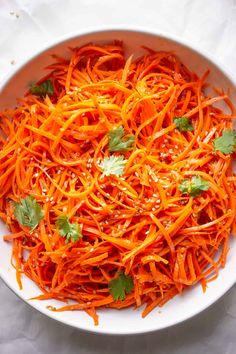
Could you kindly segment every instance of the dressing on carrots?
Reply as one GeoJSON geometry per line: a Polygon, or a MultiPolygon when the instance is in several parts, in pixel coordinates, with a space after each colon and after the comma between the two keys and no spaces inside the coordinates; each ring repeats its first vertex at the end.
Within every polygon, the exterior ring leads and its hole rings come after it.
{"type": "Polygon", "coordinates": [[[43,293],[37,299],[56,299],[66,302],[65,306],[58,308],[50,307],[51,311],[84,310],[98,323],[97,309],[101,307],[120,308],[145,305],[143,317],[157,306],[162,306],[177,294],[197,283],[201,284],[205,292],[208,282],[216,278],[220,267],[225,265],[231,232],[235,235],[235,196],[236,178],[232,171],[232,160],[236,145],[232,122],[235,113],[232,103],[224,93],[209,98],[204,92],[206,75],[200,78],[186,67],[174,53],[149,51],[142,57],[125,59],[122,43],[116,42],[101,46],[90,44],[72,50],[71,60],[54,56],[55,62],[47,68],[51,71],[30,89],[26,96],[20,100],[17,107],[0,113],[0,215],[12,232],[3,239],[12,243],[12,260],[20,289],[22,273],[26,275],[38,285],[43,293]],[[222,100],[231,112],[227,115],[213,104],[222,100]],[[231,137],[230,143],[223,140],[226,134],[231,137]]]}

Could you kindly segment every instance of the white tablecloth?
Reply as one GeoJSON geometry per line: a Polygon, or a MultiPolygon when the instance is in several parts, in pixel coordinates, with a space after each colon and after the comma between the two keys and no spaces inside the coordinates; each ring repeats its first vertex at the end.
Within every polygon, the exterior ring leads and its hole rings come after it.
{"type": "MultiPolygon", "coordinates": [[[[209,51],[224,63],[231,70],[232,76],[236,76],[236,0],[230,0],[0,0],[0,80],[11,70],[12,66],[28,57],[31,53],[51,42],[54,38],[89,26],[109,24],[125,24],[151,27],[181,36],[209,51]]],[[[154,353],[167,354],[171,353],[180,354],[236,354],[236,286],[229,291],[225,296],[210,308],[196,317],[172,328],[151,334],[129,337],[99,336],[78,331],[55,322],[47,318],[26,305],[19,299],[0,281],[0,354],[72,354],[76,353],[87,354],[94,353],[109,354],[154,353]]]]}

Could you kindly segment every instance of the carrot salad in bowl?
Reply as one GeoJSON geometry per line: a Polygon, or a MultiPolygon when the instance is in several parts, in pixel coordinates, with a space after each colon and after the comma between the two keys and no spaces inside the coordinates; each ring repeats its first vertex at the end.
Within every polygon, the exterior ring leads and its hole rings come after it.
{"type": "Polygon", "coordinates": [[[233,128],[235,113],[233,105],[225,93],[218,90],[210,97],[206,92],[208,73],[201,77],[189,70],[174,53],[146,49],[146,53],[137,59],[131,56],[127,59],[121,42],[116,41],[105,45],[88,44],[71,50],[70,60],[55,55],[47,75],[31,87],[16,107],[0,112],[0,216],[11,231],[3,238],[12,244],[12,263],[15,268],[18,285],[22,288],[21,277],[25,275],[38,285],[42,292],[36,299],[56,299],[65,303],[58,307],[50,307],[51,311],[84,310],[98,323],[97,309],[104,307],[117,309],[143,306],[143,318],[156,307],[163,305],[176,295],[198,283],[206,290],[207,284],[218,276],[219,269],[225,265],[230,237],[236,232],[235,215],[236,178],[233,172],[232,164],[236,146],[236,132],[233,128]],[[224,103],[227,113],[214,104],[220,101],[224,103]]]}

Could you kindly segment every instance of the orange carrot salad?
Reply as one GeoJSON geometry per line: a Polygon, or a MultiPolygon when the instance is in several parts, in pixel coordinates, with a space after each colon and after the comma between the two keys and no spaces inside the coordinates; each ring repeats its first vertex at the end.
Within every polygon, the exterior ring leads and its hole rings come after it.
{"type": "Polygon", "coordinates": [[[147,54],[135,60],[132,56],[126,60],[122,43],[117,41],[101,46],[91,44],[73,49],[70,60],[54,56],[55,62],[48,67],[50,73],[30,88],[14,109],[8,109],[0,114],[0,216],[12,231],[3,239],[12,243],[12,263],[15,267],[18,284],[22,288],[21,277],[23,273],[38,285],[42,293],[37,299],[57,299],[65,302],[62,308],[49,307],[52,311],[85,310],[98,325],[97,309],[103,307],[119,309],[144,305],[143,318],[156,307],[164,304],[176,295],[198,283],[206,290],[208,282],[216,278],[220,267],[225,266],[230,237],[236,231],[235,216],[235,198],[236,180],[231,165],[236,146],[236,133],[231,126],[235,115],[234,108],[227,95],[217,90],[215,97],[209,97],[205,92],[207,74],[200,78],[186,67],[175,54],[168,52],[155,52],[146,48],[147,54]],[[229,110],[227,114],[214,105],[222,100],[229,110]]]}

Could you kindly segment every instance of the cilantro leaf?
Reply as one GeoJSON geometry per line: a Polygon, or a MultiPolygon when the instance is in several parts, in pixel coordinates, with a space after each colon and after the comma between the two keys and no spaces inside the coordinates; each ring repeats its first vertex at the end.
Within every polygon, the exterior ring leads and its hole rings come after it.
{"type": "Polygon", "coordinates": [[[40,84],[36,85],[36,84],[31,86],[30,88],[30,92],[34,95],[36,95],[42,97],[46,96],[47,95],[52,95],[54,94],[54,90],[53,85],[51,80],[50,79],[45,81],[40,84]]]}
{"type": "Polygon", "coordinates": [[[125,165],[127,161],[126,159],[125,161],[123,156],[111,156],[109,157],[105,157],[103,161],[101,162],[100,166],[103,170],[105,172],[103,172],[105,176],[115,175],[118,176],[122,175],[124,172],[125,165]]]}
{"type": "Polygon", "coordinates": [[[134,149],[133,142],[134,144],[135,139],[133,135],[128,135],[124,136],[124,129],[121,125],[120,127],[116,128],[113,130],[109,131],[108,136],[109,141],[108,150],[110,152],[126,152],[130,150],[134,149]]]}
{"type": "Polygon", "coordinates": [[[64,215],[60,215],[57,219],[56,224],[59,230],[60,236],[65,237],[66,237],[65,243],[68,243],[69,241],[73,242],[77,241],[82,237],[80,225],[78,224],[74,224],[69,222],[69,218],[68,217],[64,215]]]}
{"type": "Polygon", "coordinates": [[[236,131],[234,130],[224,129],[221,137],[217,138],[213,141],[214,147],[214,149],[219,151],[223,153],[224,154],[231,154],[235,151],[236,147],[236,131]]]}
{"type": "Polygon", "coordinates": [[[209,182],[203,179],[199,176],[194,176],[190,179],[184,179],[177,188],[184,194],[188,194],[193,197],[199,196],[202,192],[203,191],[207,191],[210,187],[210,186],[209,182]]]}
{"type": "Polygon", "coordinates": [[[182,116],[184,117],[174,117],[173,121],[176,126],[176,127],[180,132],[193,131],[194,129],[194,128],[191,122],[188,117],[186,117],[182,116]]]}
{"type": "Polygon", "coordinates": [[[133,279],[128,275],[126,275],[122,273],[120,273],[120,275],[116,278],[109,282],[109,290],[115,300],[119,300],[120,299],[121,301],[125,300],[126,294],[128,294],[132,292],[134,286],[133,279]]]}
{"type": "Polygon", "coordinates": [[[15,205],[14,213],[15,217],[20,224],[27,227],[31,228],[31,232],[36,228],[44,216],[44,213],[40,204],[37,203],[35,198],[32,196],[28,196],[23,199],[20,199],[20,202],[16,202],[15,205]]]}

